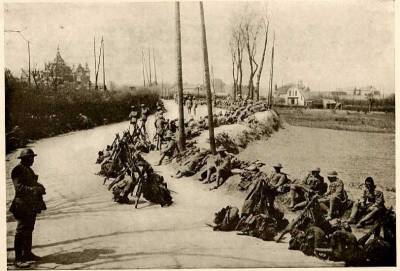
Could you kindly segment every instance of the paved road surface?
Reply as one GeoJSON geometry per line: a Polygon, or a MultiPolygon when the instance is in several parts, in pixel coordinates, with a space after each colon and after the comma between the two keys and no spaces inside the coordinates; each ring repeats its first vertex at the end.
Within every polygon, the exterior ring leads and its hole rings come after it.
{"type": "MultiPolygon", "coordinates": [[[[237,235],[233,232],[214,232],[204,224],[212,220],[214,212],[229,204],[240,206],[242,201],[221,190],[211,191],[204,185],[187,178],[175,180],[170,177],[173,173],[167,165],[154,168],[163,174],[169,186],[173,191],[174,205],[164,208],[144,202],[136,209],[131,205],[118,205],[111,200],[111,194],[102,183],[102,178],[94,174],[100,169],[95,163],[97,152],[112,141],[115,133],[127,128],[128,123],[124,122],[41,140],[31,146],[39,154],[33,167],[47,190],[45,200],[49,209],[39,216],[34,234],[34,252],[45,258],[34,268],[41,269],[85,269],[176,268],[199,268],[246,267],[280,267],[333,266],[331,262],[324,262],[312,257],[306,257],[300,252],[287,250],[287,243],[277,244],[250,237],[237,235]]],[[[7,240],[9,268],[13,268],[13,240],[16,224],[11,215],[7,213],[7,240]]],[[[14,191],[9,177],[10,171],[17,161],[18,152],[7,155],[7,207],[13,197],[14,191]]],[[[167,101],[166,106],[168,110],[167,117],[177,117],[177,106],[171,101],[167,101]]],[[[146,157],[154,164],[160,155],[155,152],[146,157]]],[[[149,130],[152,131],[153,117],[149,117],[149,130]]],[[[206,107],[201,107],[200,114],[206,114],[206,107]]]]}

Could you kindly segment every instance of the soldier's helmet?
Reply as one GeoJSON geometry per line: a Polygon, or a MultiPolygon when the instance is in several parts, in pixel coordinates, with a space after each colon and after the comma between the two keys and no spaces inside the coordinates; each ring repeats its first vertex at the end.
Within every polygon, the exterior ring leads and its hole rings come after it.
{"type": "Polygon", "coordinates": [[[312,169],[311,172],[320,172],[321,171],[319,167],[316,167],[312,169]]]}
{"type": "Polygon", "coordinates": [[[282,164],[281,163],[277,163],[273,165],[273,168],[282,168],[282,164]]]}
{"type": "Polygon", "coordinates": [[[329,173],[328,171],[327,177],[336,178],[338,174],[336,171],[330,171],[329,173]]]}
{"type": "Polygon", "coordinates": [[[18,155],[18,159],[20,159],[28,157],[34,157],[38,155],[34,153],[32,149],[28,148],[29,149],[25,149],[21,151],[19,157],[18,155]]]}
{"type": "Polygon", "coordinates": [[[377,186],[375,186],[373,178],[369,176],[369,178],[368,176],[365,180],[365,185],[371,186],[375,188],[377,186]]]}

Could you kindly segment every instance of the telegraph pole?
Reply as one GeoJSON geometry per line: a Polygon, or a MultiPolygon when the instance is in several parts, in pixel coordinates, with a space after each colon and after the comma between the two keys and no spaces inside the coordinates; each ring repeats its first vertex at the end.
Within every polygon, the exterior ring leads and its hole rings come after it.
{"type": "Polygon", "coordinates": [[[181,35],[180,12],[180,4],[178,0],[175,4],[175,8],[176,30],[176,42],[177,64],[177,82],[178,94],[179,116],[179,137],[178,146],[181,151],[185,150],[185,142],[184,119],[183,96],[182,62],[181,49],[181,35]]]}
{"type": "Polygon", "coordinates": [[[149,81],[149,85],[150,87],[152,83],[151,68],[151,61],[150,48],[148,48],[148,56],[149,72],[149,77],[150,77],[149,81]]]}
{"type": "Polygon", "coordinates": [[[31,70],[30,55],[30,43],[29,41],[27,42],[28,46],[28,60],[29,58],[28,63],[28,82],[30,88],[31,85],[31,70]]]}
{"type": "Polygon", "coordinates": [[[200,6],[201,27],[202,35],[202,45],[203,49],[204,67],[205,82],[206,88],[207,97],[208,119],[209,133],[210,149],[212,154],[216,154],[216,150],[214,132],[214,127],[212,107],[211,91],[210,82],[210,75],[209,70],[208,55],[205,24],[203,5],[202,1],[199,2],[200,6]]]}
{"type": "Polygon", "coordinates": [[[155,76],[154,74],[155,78],[155,85],[157,85],[157,80],[156,67],[155,56],[154,51],[154,47],[153,50],[153,58],[154,70],[155,76]]]}
{"type": "Polygon", "coordinates": [[[104,45],[104,41],[102,36],[102,44],[103,60],[103,83],[104,91],[106,91],[107,90],[105,78],[105,67],[104,60],[105,56],[104,45]]]}

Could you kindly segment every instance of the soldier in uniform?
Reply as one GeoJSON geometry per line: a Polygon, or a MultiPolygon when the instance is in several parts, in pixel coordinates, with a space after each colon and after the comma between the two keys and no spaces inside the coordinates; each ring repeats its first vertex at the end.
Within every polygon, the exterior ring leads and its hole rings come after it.
{"type": "Polygon", "coordinates": [[[274,165],[273,164],[274,172],[271,173],[269,177],[270,181],[269,182],[272,187],[273,188],[279,192],[285,184],[289,181],[286,174],[282,172],[281,173],[282,165],[281,163],[278,163],[274,165]]]}
{"type": "Polygon", "coordinates": [[[177,141],[173,138],[173,134],[169,131],[165,137],[164,138],[169,141],[165,149],[163,150],[162,155],[159,161],[158,165],[161,165],[163,160],[167,155],[170,159],[174,155],[175,151],[179,151],[178,148],[177,141]]]}
{"type": "Polygon", "coordinates": [[[23,149],[18,158],[22,161],[11,171],[11,176],[15,190],[15,197],[10,207],[10,211],[14,216],[17,222],[14,244],[15,256],[15,266],[19,268],[29,268],[30,266],[29,262],[41,260],[41,258],[32,253],[32,235],[36,219],[36,215],[47,208],[46,207],[42,197],[45,193],[45,189],[43,185],[38,182],[38,177],[31,168],[34,162],[34,157],[37,156],[32,149],[23,149]]]}
{"type": "Polygon", "coordinates": [[[214,172],[216,173],[216,178],[217,184],[211,189],[216,189],[224,183],[232,174],[231,169],[232,169],[231,162],[231,157],[226,153],[226,149],[222,146],[221,146],[217,148],[217,154],[213,158],[209,160],[206,180],[205,183],[207,183],[211,182],[211,177],[214,172]]]}
{"type": "Polygon", "coordinates": [[[165,120],[162,113],[161,112],[155,122],[156,131],[156,135],[155,135],[157,143],[156,144],[156,148],[157,150],[161,150],[162,141],[164,140],[165,124],[165,120]]]}
{"type": "Polygon", "coordinates": [[[356,226],[360,228],[364,226],[366,222],[374,218],[381,213],[386,209],[384,205],[384,197],[382,192],[375,189],[376,187],[374,181],[372,177],[366,177],[365,182],[364,189],[361,197],[358,201],[353,204],[352,212],[349,220],[349,224],[355,224],[357,220],[357,217],[361,215],[362,217],[356,226]]]}
{"type": "Polygon", "coordinates": [[[289,195],[291,200],[291,205],[288,207],[294,210],[299,209],[306,206],[307,203],[306,198],[306,194],[318,194],[323,195],[326,191],[326,184],[324,183],[324,179],[320,174],[320,167],[315,167],[317,168],[312,169],[310,173],[306,177],[300,184],[294,183],[290,185],[290,191],[289,195]],[[300,198],[301,202],[296,204],[296,198],[300,198]]]}
{"type": "Polygon", "coordinates": [[[319,201],[321,208],[327,211],[327,215],[326,219],[329,220],[333,219],[348,200],[346,191],[344,189],[344,184],[342,180],[338,178],[338,175],[336,171],[330,171],[327,176],[330,183],[328,189],[328,191],[324,194],[323,198],[319,199],[319,201]]]}
{"type": "Polygon", "coordinates": [[[149,108],[147,107],[143,104],[141,104],[141,124],[140,129],[142,134],[146,135],[147,133],[146,128],[146,124],[149,113],[149,108]]]}
{"type": "Polygon", "coordinates": [[[194,116],[196,116],[196,112],[198,105],[198,101],[197,103],[196,97],[193,97],[193,110],[194,116]]]}

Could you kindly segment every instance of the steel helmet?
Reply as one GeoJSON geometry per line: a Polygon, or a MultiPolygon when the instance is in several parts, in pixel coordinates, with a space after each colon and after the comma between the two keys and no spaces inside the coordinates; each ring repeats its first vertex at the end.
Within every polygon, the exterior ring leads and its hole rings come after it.
{"type": "Polygon", "coordinates": [[[19,157],[18,155],[18,159],[21,159],[27,157],[33,157],[38,155],[34,153],[32,149],[28,148],[29,149],[25,149],[21,151],[19,157]]]}

